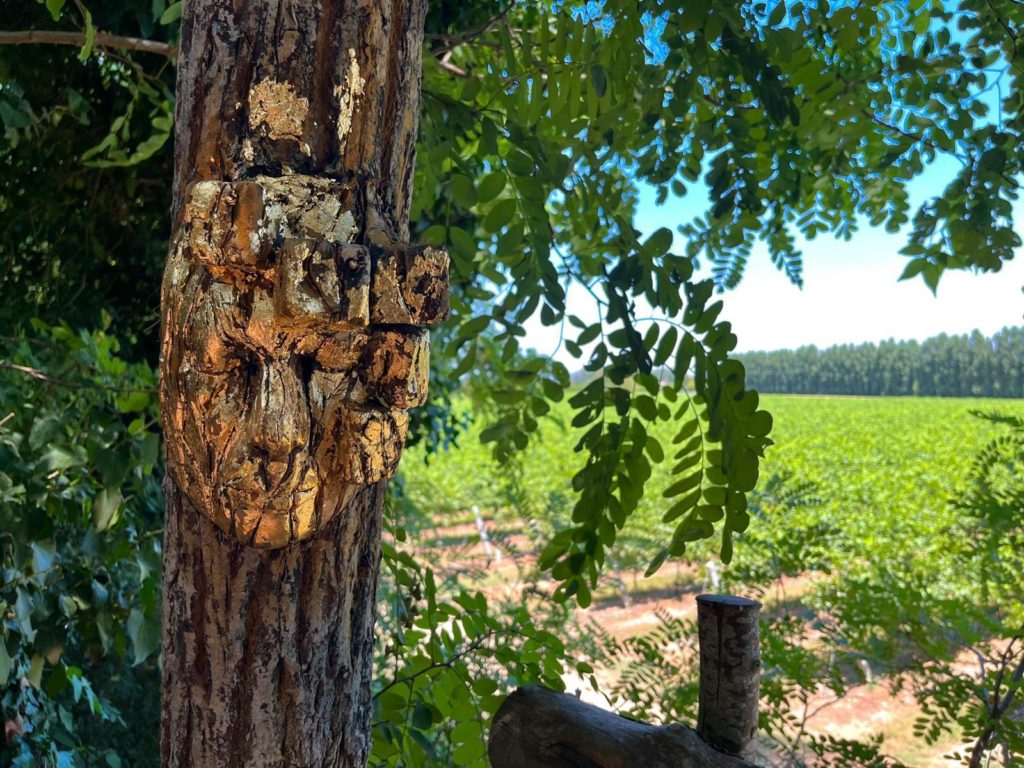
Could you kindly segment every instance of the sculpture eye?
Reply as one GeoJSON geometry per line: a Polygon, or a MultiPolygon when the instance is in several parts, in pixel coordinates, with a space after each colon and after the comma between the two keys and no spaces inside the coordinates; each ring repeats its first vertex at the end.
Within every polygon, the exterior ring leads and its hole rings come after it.
{"type": "Polygon", "coordinates": [[[250,366],[256,364],[255,354],[235,342],[220,337],[214,334],[205,336],[203,344],[193,347],[195,356],[194,362],[196,369],[204,373],[214,375],[231,373],[250,366]]]}
{"type": "Polygon", "coordinates": [[[187,348],[192,359],[192,367],[206,374],[223,374],[235,370],[244,363],[249,352],[243,343],[240,330],[242,323],[237,307],[229,301],[233,298],[232,288],[215,282],[196,302],[191,321],[187,328],[188,340],[187,348]]]}
{"type": "Polygon", "coordinates": [[[314,359],[318,367],[326,371],[337,372],[345,372],[350,371],[359,364],[361,354],[367,342],[367,335],[359,332],[343,332],[326,335],[308,345],[308,349],[300,348],[300,351],[305,352],[314,359]]]}

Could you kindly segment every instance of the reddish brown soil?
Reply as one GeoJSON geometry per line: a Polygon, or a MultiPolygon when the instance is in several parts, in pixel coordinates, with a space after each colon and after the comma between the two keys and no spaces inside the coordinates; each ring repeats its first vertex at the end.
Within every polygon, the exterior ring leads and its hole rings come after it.
{"type": "MultiPolygon", "coordinates": [[[[824,686],[806,705],[808,732],[863,741],[876,734],[884,735],[883,751],[910,766],[926,768],[949,768],[963,764],[949,755],[959,744],[955,738],[930,747],[913,735],[913,725],[921,710],[910,692],[893,693],[884,678],[876,678],[873,684],[857,685],[839,700],[824,686]]],[[[599,593],[590,608],[577,611],[582,624],[592,622],[619,640],[647,632],[659,624],[658,611],[681,617],[696,617],[695,597],[702,589],[702,575],[691,568],[669,566],[653,580],[643,580],[639,574],[623,573],[621,578],[629,593],[629,606],[624,604],[614,584],[599,593]]],[[[521,533],[505,533],[492,540],[492,557],[488,563],[475,523],[469,523],[426,531],[421,541],[440,570],[467,578],[474,586],[494,595],[516,591],[536,560],[529,538],[521,533]]],[[[784,578],[765,596],[766,610],[783,611],[795,608],[815,577],[784,578]]],[[[569,690],[578,689],[586,700],[608,708],[605,698],[592,692],[583,680],[566,679],[569,690]]],[[[796,702],[792,713],[802,719],[805,713],[805,704],[796,702]]],[[[598,669],[599,680],[608,676],[598,669]]]]}

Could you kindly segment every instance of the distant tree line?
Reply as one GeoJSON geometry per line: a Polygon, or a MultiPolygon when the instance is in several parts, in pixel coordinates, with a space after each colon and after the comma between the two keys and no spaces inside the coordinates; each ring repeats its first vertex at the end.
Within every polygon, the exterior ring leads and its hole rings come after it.
{"type": "Polygon", "coordinates": [[[940,335],[921,342],[888,340],[876,345],[872,343],[836,345],[825,349],[807,345],[798,349],[748,353],[738,356],[746,367],[748,383],[760,392],[808,394],[865,395],[970,396],[1024,398],[1024,327],[1006,327],[989,338],[977,331],[967,335],[940,335]]]}

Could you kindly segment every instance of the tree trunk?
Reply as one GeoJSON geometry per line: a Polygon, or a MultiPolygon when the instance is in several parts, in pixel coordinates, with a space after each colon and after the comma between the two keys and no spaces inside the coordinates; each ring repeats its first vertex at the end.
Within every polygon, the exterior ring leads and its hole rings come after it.
{"type": "Polygon", "coordinates": [[[363,766],[369,750],[370,675],[373,650],[374,594],[377,580],[382,484],[369,487],[347,515],[337,518],[324,534],[295,546],[267,551],[235,543],[184,500],[171,481],[165,485],[168,492],[165,563],[162,765],[172,766],[363,766]]]}
{"type": "Polygon", "coordinates": [[[161,404],[167,443],[167,524],[165,529],[162,758],[167,768],[364,766],[369,752],[374,607],[385,486],[401,455],[409,409],[425,398],[429,336],[419,327],[441,321],[447,314],[447,257],[440,251],[406,246],[418,110],[424,0],[192,0],[184,6],[178,80],[172,241],[162,296],[161,404]]]}

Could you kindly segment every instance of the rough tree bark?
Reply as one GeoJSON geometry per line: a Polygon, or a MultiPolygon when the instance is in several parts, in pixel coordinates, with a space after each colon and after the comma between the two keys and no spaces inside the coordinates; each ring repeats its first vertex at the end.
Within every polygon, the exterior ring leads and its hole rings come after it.
{"type": "Polygon", "coordinates": [[[364,766],[368,755],[374,608],[384,487],[402,452],[407,415],[425,396],[429,337],[424,328],[447,314],[447,256],[433,249],[407,247],[425,0],[191,0],[185,3],[179,60],[172,244],[164,280],[161,400],[167,443],[167,524],[165,529],[162,759],[165,767],[364,766]]]}

